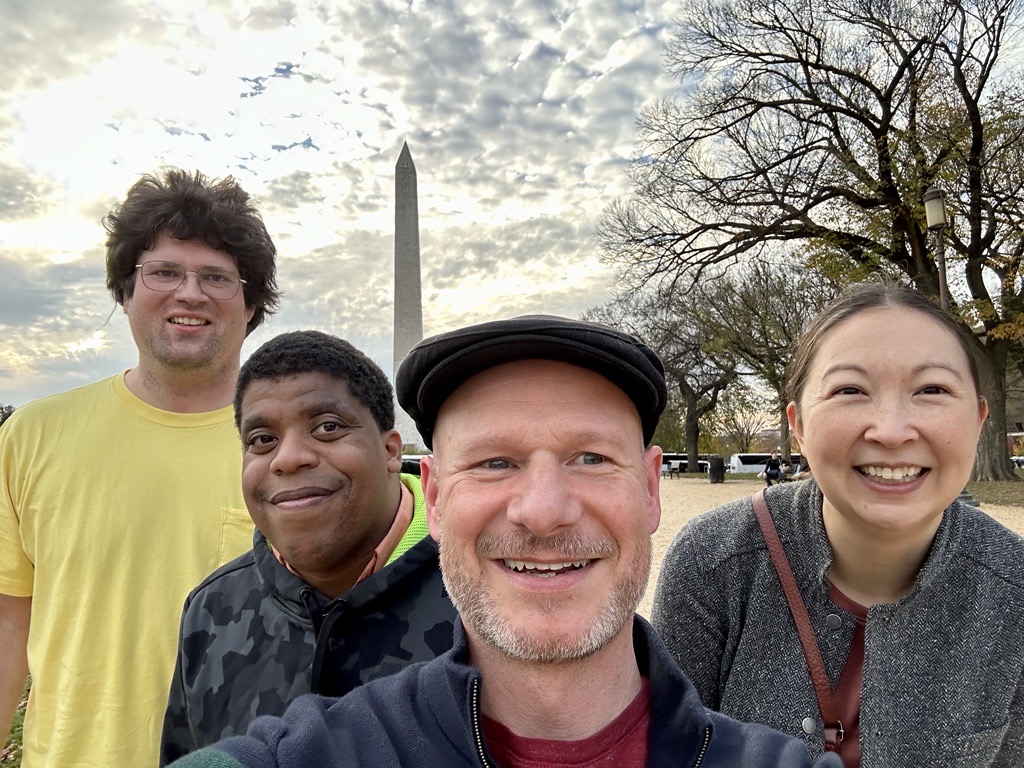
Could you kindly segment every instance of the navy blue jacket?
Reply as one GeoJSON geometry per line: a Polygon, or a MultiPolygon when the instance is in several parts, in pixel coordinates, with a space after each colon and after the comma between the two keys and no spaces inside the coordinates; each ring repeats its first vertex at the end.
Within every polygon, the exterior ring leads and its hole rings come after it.
{"type": "MultiPolygon", "coordinates": [[[[456,621],[455,646],[439,658],[409,667],[393,675],[370,683],[337,700],[307,694],[294,701],[282,718],[262,717],[253,722],[245,737],[234,737],[173,762],[175,768],[323,768],[349,766],[364,768],[392,768],[434,765],[449,768],[493,768],[497,766],[483,742],[479,707],[481,676],[469,663],[464,628],[456,621]]],[[[634,647],[641,674],[650,679],[651,713],[648,767],[681,768],[800,768],[812,765],[803,742],[762,725],[744,724],[706,709],[649,624],[637,615],[633,630],[634,647]]],[[[828,754],[813,765],[823,768],[842,768],[837,756],[828,754]]]]}

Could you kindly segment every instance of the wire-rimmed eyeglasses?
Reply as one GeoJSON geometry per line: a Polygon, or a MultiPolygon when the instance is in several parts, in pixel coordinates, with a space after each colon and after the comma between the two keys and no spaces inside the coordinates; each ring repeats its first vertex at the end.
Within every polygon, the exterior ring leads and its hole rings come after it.
{"type": "Polygon", "coordinates": [[[237,295],[240,285],[247,282],[232,273],[212,268],[196,270],[185,269],[182,265],[167,261],[151,261],[134,265],[140,272],[144,285],[151,290],[162,292],[174,291],[185,281],[189,272],[196,273],[200,290],[211,299],[226,301],[232,299],[237,295]]]}

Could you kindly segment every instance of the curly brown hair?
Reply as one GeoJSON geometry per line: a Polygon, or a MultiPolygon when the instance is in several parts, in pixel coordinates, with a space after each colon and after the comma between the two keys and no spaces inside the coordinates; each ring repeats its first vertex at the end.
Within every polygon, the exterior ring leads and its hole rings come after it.
{"type": "Polygon", "coordinates": [[[122,305],[133,294],[137,261],[140,253],[151,248],[161,233],[179,240],[196,240],[231,256],[245,282],[243,289],[246,305],[255,311],[247,326],[247,334],[253,332],[277,308],[280,295],[276,285],[276,249],[259,213],[248,195],[231,176],[210,180],[198,171],[191,173],[178,169],[169,169],[160,176],[145,174],[130,188],[123,202],[115,206],[102,222],[108,234],[106,244],[106,284],[117,303],[122,305]]]}

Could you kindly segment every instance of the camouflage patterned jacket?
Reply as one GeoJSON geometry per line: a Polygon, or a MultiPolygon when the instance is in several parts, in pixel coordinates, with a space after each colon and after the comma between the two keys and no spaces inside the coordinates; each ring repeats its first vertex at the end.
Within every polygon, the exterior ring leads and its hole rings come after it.
{"type": "Polygon", "coordinates": [[[224,737],[244,733],[250,722],[261,714],[282,715],[290,700],[309,692],[340,696],[370,680],[396,672],[411,663],[434,658],[452,646],[455,610],[445,593],[439,571],[437,545],[428,535],[397,559],[332,602],[278,562],[263,535],[256,530],[253,550],[216,570],[189,595],[183,611],[178,655],[163,729],[161,765],[224,737]]]}

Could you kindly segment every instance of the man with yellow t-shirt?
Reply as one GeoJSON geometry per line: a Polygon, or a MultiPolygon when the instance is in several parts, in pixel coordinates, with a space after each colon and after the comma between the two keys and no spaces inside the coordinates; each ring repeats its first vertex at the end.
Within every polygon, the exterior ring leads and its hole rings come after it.
{"type": "Polygon", "coordinates": [[[178,619],[184,598],[199,578],[249,548],[253,529],[240,491],[240,455],[231,408],[243,339],[276,309],[275,247],[252,201],[233,179],[209,180],[199,174],[174,170],[140,179],[107,217],[106,283],[126,314],[138,351],[138,365],[123,374],[21,407],[0,430],[0,733],[6,733],[28,672],[33,680],[25,723],[23,768],[155,765],[164,708],[175,656],[178,619]]]}

